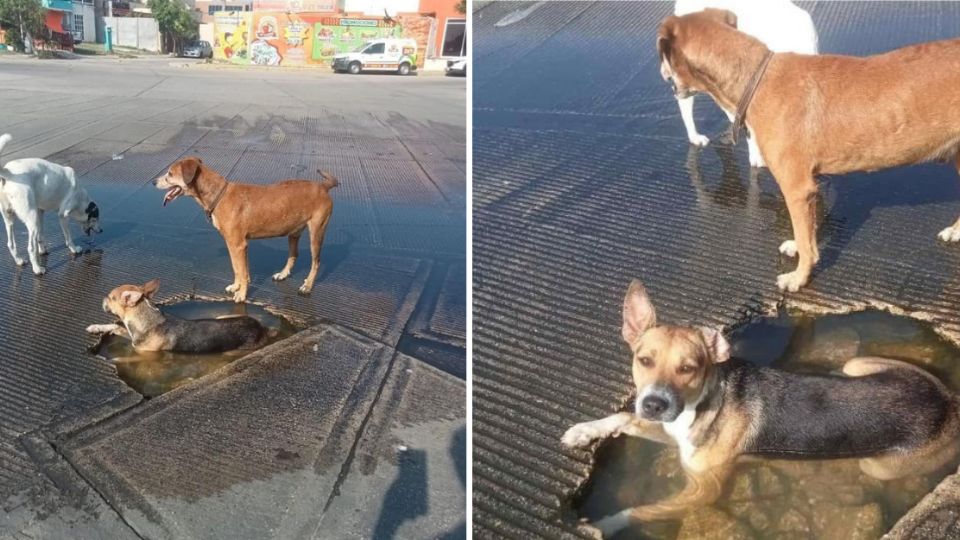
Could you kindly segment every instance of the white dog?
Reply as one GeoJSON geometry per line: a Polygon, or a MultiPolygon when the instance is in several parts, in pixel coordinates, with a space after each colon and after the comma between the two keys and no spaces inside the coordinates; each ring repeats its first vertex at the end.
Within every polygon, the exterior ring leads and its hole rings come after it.
{"type": "MultiPolygon", "coordinates": [[[[762,41],[774,53],[791,52],[802,54],[818,54],[818,37],[810,15],[805,11],[787,0],[676,0],[674,14],[680,16],[710,8],[726,9],[733,12],[737,17],[737,29],[762,41]]],[[[697,146],[707,146],[709,139],[697,131],[693,118],[694,96],[677,100],[690,143],[697,146]]],[[[751,166],[764,168],[765,164],[752,135],[748,139],[749,158],[751,166]]],[[[725,111],[732,123],[736,111],[725,111]]]]}
{"type": "MultiPolygon", "coordinates": [[[[15,215],[26,225],[28,232],[28,254],[34,275],[42,275],[47,271],[40,263],[39,257],[48,251],[42,238],[43,216],[45,210],[56,210],[67,247],[72,254],[79,254],[83,249],[74,244],[69,227],[69,218],[79,221],[85,234],[103,232],[99,225],[99,210],[86,191],[78,185],[74,170],[42,159],[28,158],[10,161],[0,168],[0,208],[6,228],[7,246],[18,266],[26,263],[18,254],[13,228],[15,215]]],[[[0,153],[12,138],[8,133],[0,136],[0,153]]]]}

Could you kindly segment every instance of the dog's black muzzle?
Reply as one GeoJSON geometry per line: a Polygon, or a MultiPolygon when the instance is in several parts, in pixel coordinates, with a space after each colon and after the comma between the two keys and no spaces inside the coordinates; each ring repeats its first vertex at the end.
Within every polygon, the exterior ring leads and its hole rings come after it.
{"type": "Polygon", "coordinates": [[[684,400],[676,390],[666,384],[655,384],[648,387],[638,396],[635,406],[637,416],[650,421],[665,422],[672,422],[677,418],[684,408],[684,400]]]}

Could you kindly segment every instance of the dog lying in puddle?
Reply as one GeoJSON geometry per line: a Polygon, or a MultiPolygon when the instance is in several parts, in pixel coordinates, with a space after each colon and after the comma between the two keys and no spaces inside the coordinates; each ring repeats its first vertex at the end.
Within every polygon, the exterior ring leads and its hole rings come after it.
{"type": "Polygon", "coordinates": [[[810,459],[858,458],[860,469],[870,477],[883,480],[922,475],[939,469],[957,457],[960,422],[957,397],[928,372],[904,362],[874,357],[855,358],[844,363],[842,375],[796,374],[730,359],[729,344],[716,329],[657,326],[655,310],[643,286],[635,280],[627,292],[623,309],[623,336],[633,351],[633,376],[637,391],[635,411],[575,425],[562,436],[564,445],[581,448],[599,439],[624,434],[676,446],[687,483],[679,494],[660,502],[624,510],[594,523],[608,537],[632,523],[679,518],[694,509],[711,504],[718,499],[737,461],[752,455],[767,458],[810,459]]]}
{"type": "Polygon", "coordinates": [[[117,316],[122,324],[97,324],[86,327],[87,332],[95,334],[113,333],[130,339],[136,352],[163,351],[200,354],[225,352],[236,350],[254,350],[266,344],[271,337],[270,331],[254,318],[244,315],[240,315],[211,319],[187,320],[162,313],[150,300],[159,288],[159,280],[154,279],[141,286],[135,285],[122,285],[112,290],[103,301],[103,310],[117,316]]]}

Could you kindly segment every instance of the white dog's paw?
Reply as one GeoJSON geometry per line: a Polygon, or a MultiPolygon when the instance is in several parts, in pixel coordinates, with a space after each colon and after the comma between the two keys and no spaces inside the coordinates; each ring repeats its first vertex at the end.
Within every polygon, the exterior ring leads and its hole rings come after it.
{"type": "Polygon", "coordinates": [[[225,290],[228,293],[232,293],[230,294],[237,292],[239,289],[239,284],[235,283],[226,287],[225,290]]]}
{"type": "Polygon", "coordinates": [[[953,225],[955,226],[948,227],[944,229],[938,234],[938,238],[943,241],[948,242],[955,242],[960,241],[960,227],[953,225]]]}
{"type": "Polygon", "coordinates": [[[26,265],[27,261],[21,257],[18,256],[14,258],[14,260],[17,266],[22,266],[26,265]]]}
{"type": "Polygon", "coordinates": [[[788,257],[795,257],[797,254],[797,246],[795,240],[787,240],[782,243],[778,248],[780,253],[788,257]]]}
{"type": "Polygon", "coordinates": [[[286,279],[290,276],[290,272],[285,271],[281,271],[272,275],[272,279],[275,281],[282,281],[286,279]]]}
{"type": "Polygon", "coordinates": [[[40,256],[49,254],[47,246],[43,243],[39,243],[38,246],[38,252],[40,256]]]}
{"type": "Polygon", "coordinates": [[[43,276],[46,272],[46,268],[41,266],[42,267],[34,267],[33,269],[33,273],[37,276],[43,276]]]}
{"type": "Polygon", "coordinates": [[[572,448],[576,448],[585,447],[595,440],[601,438],[602,433],[588,422],[575,425],[567,430],[561,438],[561,442],[566,446],[572,448]]]}
{"type": "Polygon", "coordinates": [[[305,283],[298,289],[299,293],[305,295],[309,294],[312,290],[312,285],[309,285],[305,283]]]}
{"type": "Polygon", "coordinates": [[[708,145],[710,141],[708,137],[699,133],[688,137],[690,144],[699,147],[704,147],[708,145]]]}
{"type": "Polygon", "coordinates": [[[800,272],[795,270],[795,271],[779,275],[777,281],[778,288],[782,291],[792,292],[796,292],[807,283],[807,276],[802,275],[800,272]]]}
{"type": "Polygon", "coordinates": [[[68,250],[74,255],[78,255],[82,253],[83,252],[83,248],[79,246],[74,245],[72,246],[68,246],[68,250]]]}

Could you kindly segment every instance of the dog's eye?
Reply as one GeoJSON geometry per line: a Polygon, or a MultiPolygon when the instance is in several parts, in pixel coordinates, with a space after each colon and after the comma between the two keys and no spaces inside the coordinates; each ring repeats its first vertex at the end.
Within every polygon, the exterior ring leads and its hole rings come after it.
{"type": "Polygon", "coordinates": [[[683,375],[689,374],[695,372],[695,367],[691,365],[687,364],[681,364],[677,369],[677,373],[683,375]]]}
{"type": "Polygon", "coordinates": [[[653,367],[654,363],[652,359],[648,357],[641,357],[637,359],[643,367],[649,368],[653,367]]]}

